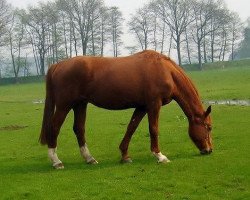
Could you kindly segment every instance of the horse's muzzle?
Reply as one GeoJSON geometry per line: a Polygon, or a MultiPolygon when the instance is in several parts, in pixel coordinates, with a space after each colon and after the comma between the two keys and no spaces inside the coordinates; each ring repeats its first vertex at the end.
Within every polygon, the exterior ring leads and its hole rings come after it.
{"type": "Polygon", "coordinates": [[[212,153],[212,149],[203,149],[205,150],[201,150],[200,153],[200,154],[205,155],[207,155],[212,153]]]}

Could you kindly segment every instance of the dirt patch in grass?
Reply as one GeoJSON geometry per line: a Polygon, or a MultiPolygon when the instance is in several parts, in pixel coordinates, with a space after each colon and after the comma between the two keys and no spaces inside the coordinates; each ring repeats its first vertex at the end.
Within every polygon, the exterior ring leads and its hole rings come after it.
{"type": "Polygon", "coordinates": [[[11,131],[23,129],[29,126],[17,125],[7,125],[9,126],[0,127],[0,131],[11,131]]]}

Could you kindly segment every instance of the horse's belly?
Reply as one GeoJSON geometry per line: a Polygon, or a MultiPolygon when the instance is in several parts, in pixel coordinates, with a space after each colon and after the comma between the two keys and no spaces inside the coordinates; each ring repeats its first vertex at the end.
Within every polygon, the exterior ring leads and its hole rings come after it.
{"type": "Polygon", "coordinates": [[[139,95],[135,93],[131,94],[130,92],[117,92],[106,90],[101,91],[103,92],[97,92],[93,94],[93,95],[89,97],[89,102],[97,106],[102,108],[114,110],[118,110],[132,108],[136,107],[141,106],[145,103],[144,102],[140,96],[141,95],[139,95]]]}
{"type": "Polygon", "coordinates": [[[97,103],[89,102],[96,106],[102,108],[110,110],[122,110],[132,108],[139,107],[134,104],[125,104],[127,105],[123,104],[124,105],[116,104],[111,104],[113,105],[109,104],[105,104],[101,103],[102,104],[97,103]]]}

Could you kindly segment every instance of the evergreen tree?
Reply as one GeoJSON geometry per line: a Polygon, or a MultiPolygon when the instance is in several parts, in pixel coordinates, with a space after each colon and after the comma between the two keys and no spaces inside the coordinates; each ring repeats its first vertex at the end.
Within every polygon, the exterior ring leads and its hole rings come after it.
{"type": "Polygon", "coordinates": [[[238,52],[238,56],[237,56],[239,59],[250,58],[250,16],[247,21],[247,26],[244,31],[244,37],[243,41],[242,41],[238,52]]]}

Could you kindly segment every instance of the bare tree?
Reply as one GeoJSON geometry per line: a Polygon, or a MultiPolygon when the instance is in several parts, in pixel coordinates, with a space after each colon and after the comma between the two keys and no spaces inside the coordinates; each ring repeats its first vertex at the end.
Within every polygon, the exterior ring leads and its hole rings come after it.
{"type": "Polygon", "coordinates": [[[144,50],[148,49],[149,44],[150,44],[153,31],[155,27],[154,26],[152,22],[152,16],[148,7],[148,5],[144,6],[144,7],[137,10],[136,14],[132,16],[128,24],[131,32],[136,35],[137,40],[140,45],[141,49],[144,50]]]}
{"type": "Polygon", "coordinates": [[[210,43],[210,52],[211,62],[214,62],[215,52],[216,36],[218,33],[217,29],[218,30],[220,26],[220,23],[218,19],[218,12],[217,15],[212,15],[209,26],[210,32],[209,36],[210,38],[209,37],[210,43]]]}
{"type": "Polygon", "coordinates": [[[95,4],[95,9],[92,9],[91,13],[90,26],[90,42],[88,50],[89,54],[94,55],[100,55],[101,47],[101,31],[100,27],[102,26],[102,12],[104,11],[104,7],[103,2],[99,1],[96,1],[95,4]]]}
{"type": "Polygon", "coordinates": [[[187,53],[188,63],[191,64],[192,63],[191,58],[191,54],[190,41],[189,43],[190,40],[187,28],[186,28],[185,32],[185,36],[186,48],[187,53]]]}
{"type": "Polygon", "coordinates": [[[0,3],[0,45],[1,47],[4,43],[4,38],[3,38],[7,31],[7,25],[11,22],[12,18],[11,16],[12,14],[12,10],[13,10],[10,4],[8,4],[6,0],[1,0],[0,3]]]}
{"type": "Polygon", "coordinates": [[[136,14],[132,15],[130,19],[128,24],[130,32],[134,35],[137,43],[137,47],[142,50],[149,49],[153,49],[159,51],[163,53],[165,48],[166,44],[170,44],[168,48],[171,48],[171,42],[166,41],[168,40],[167,34],[169,31],[168,27],[163,18],[161,14],[159,14],[159,6],[160,6],[158,1],[154,1],[147,4],[145,5],[141,8],[137,10],[136,14]]]}
{"type": "Polygon", "coordinates": [[[49,65],[53,63],[55,63],[63,59],[68,57],[68,53],[67,36],[66,32],[67,30],[68,32],[69,28],[66,24],[66,28],[65,25],[65,19],[61,20],[60,20],[64,13],[60,12],[57,6],[57,4],[49,2],[46,4],[47,10],[46,8],[47,16],[48,30],[47,28],[48,33],[47,40],[47,44],[51,44],[47,47],[49,48],[47,52],[46,51],[47,62],[49,65]]]}
{"type": "Polygon", "coordinates": [[[182,64],[181,59],[181,44],[184,40],[183,39],[183,34],[185,34],[186,27],[192,22],[192,18],[190,17],[191,7],[191,1],[189,0],[157,0],[158,4],[158,9],[161,16],[164,21],[168,26],[172,34],[172,37],[176,44],[178,59],[179,65],[181,65],[182,64]]]}
{"type": "Polygon", "coordinates": [[[240,42],[238,51],[237,52],[237,58],[240,59],[250,58],[250,18],[249,16],[246,22],[246,26],[243,31],[243,40],[240,42]]]}
{"type": "Polygon", "coordinates": [[[11,23],[8,29],[7,39],[8,41],[8,45],[10,49],[10,52],[12,64],[14,75],[16,82],[18,82],[19,70],[20,72],[21,67],[25,67],[24,65],[26,61],[25,60],[25,59],[21,57],[21,52],[23,49],[25,44],[24,40],[25,34],[25,30],[24,25],[21,20],[18,13],[22,11],[15,10],[13,13],[11,23]]]}
{"type": "MultiPolygon", "coordinates": [[[[112,55],[117,56],[120,54],[122,46],[122,23],[124,22],[121,11],[116,7],[106,7],[103,0],[53,0],[52,2],[42,3],[35,7],[30,7],[18,14],[22,18],[11,18],[13,10],[6,0],[0,1],[0,45],[2,49],[8,48],[10,52],[14,74],[17,77],[21,67],[27,63],[27,54],[24,50],[24,43],[29,45],[28,49],[32,49],[37,69],[37,74],[45,75],[45,65],[56,62],[64,58],[68,58],[79,54],[88,55],[104,56],[107,47],[112,49],[112,55]]],[[[202,70],[202,63],[228,59],[229,54],[232,60],[239,55],[246,57],[248,36],[249,29],[245,29],[244,42],[240,42],[243,36],[242,29],[242,24],[238,15],[228,10],[225,5],[224,0],[152,0],[147,4],[145,4],[133,14],[129,20],[128,26],[130,31],[136,40],[137,44],[125,48],[132,54],[139,49],[153,49],[161,52],[168,51],[169,56],[172,50],[177,50],[178,61],[181,66],[184,63],[192,63],[197,60],[202,70]]]]}
{"type": "Polygon", "coordinates": [[[194,22],[191,27],[193,38],[196,44],[197,44],[198,60],[200,69],[202,69],[202,48],[203,46],[204,53],[206,56],[205,42],[205,38],[210,32],[212,30],[207,28],[210,21],[211,21],[213,14],[214,5],[213,4],[213,0],[208,0],[210,1],[205,0],[201,0],[201,1],[198,2],[198,1],[194,4],[192,4],[192,8],[194,19],[195,19],[194,22]]]}
{"type": "Polygon", "coordinates": [[[148,16],[150,24],[152,31],[153,34],[151,34],[152,40],[150,37],[150,40],[152,44],[152,48],[161,52],[162,53],[164,52],[165,44],[167,44],[166,39],[168,39],[166,36],[169,31],[166,24],[159,13],[156,2],[153,1],[149,3],[148,8],[146,12],[148,12],[148,16]]]}
{"type": "Polygon", "coordinates": [[[229,27],[229,39],[231,43],[231,56],[230,54],[231,60],[234,60],[236,56],[236,53],[235,53],[238,46],[242,37],[243,24],[240,19],[239,15],[236,13],[231,12],[230,16],[229,27]]]}
{"type": "Polygon", "coordinates": [[[130,55],[131,55],[137,52],[138,51],[138,47],[136,46],[126,46],[125,48],[127,49],[130,55]]]}
{"type": "Polygon", "coordinates": [[[230,29],[229,25],[230,17],[228,14],[230,13],[224,13],[224,20],[222,24],[221,23],[220,39],[221,43],[220,41],[220,48],[219,59],[220,61],[224,61],[225,59],[226,52],[230,49],[229,38],[229,32],[230,34],[229,27],[230,29]]]}
{"type": "Polygon", "coordinates": [[[37,66],[39,69],[39,74],[41,75],[45,75],[45,56],[48,51],[49,51],[49,47],[52,45],[50,40],[48,39],[49,35],[49,26],[48,21],[47,8],[45,4],[39,3],[39,8],[34,8],[30,7],[27,12],[23,17],[24,22],[26,25],[26,29],[30,37],[30,41],[28,41],[32,44],[33,48],[34,56],[37,62],[37,66]]]}
{"type": "Polygon", "coordinates": [[[122,17],[122,14],[118,7],[111,7],[110,10],[110,25],[109,23],[111,30],[111,35],[112,45],[113,53],[114,57],[117,57],[119,55],[120,51],[120,46],[122,45],[121,36],[123,34],[122,29],[122,24],[124,20],[122,17]]]}
{"type": "Polygon", "coordinates": [[[78,33],[80,37],[82,52],[83,56],[87,54],[88,47],[91,46],[93,49],[94,47],[92,42],[92,47],[89,43],[92,40],[93,43],[93,40],[94,32],[95,23],[100,16],[99,12],[102,6],[103,6],[103,2],[100,0],[73,0],[69,1],[65,0],[58,0],[58,2],[61,6],[60,7],[67,15],[70,20],[71,25],[73,26],[72,30],[73,36],[75,43],[75,51],[77,51],[77,34],[75,33],[78,33]]]}
{"type": "Polygon", "coordinates": [[[108,7],[104,7],[99,11],[101,11],[100,24],[100,37],[101,41],[100,48],[100,55],[103,56],[104,54],[104,48],[110,37],[109,38],[109,34],[105,34],[109,32],[109,9],[108,7]]]}

